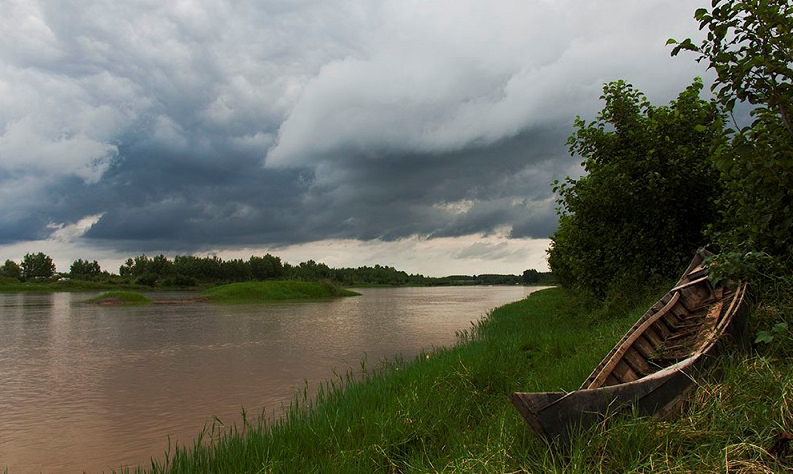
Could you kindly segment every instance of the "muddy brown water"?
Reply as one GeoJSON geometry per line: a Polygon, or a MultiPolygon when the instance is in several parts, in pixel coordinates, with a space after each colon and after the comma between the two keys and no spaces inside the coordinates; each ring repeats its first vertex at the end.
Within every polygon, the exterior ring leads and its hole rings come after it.
{"type": "MultiPolygon", "coordinates": [[[[242,406],[250,413],[265,412],[276,415],[307,382],[312,387],[336,374],[359,368],[364,357],[370,366],[399,354],[409,359],[421,351],[456,343],[456,331],[467,329],[490,309],[525,297],[535,288],[497,286],[487,287],[417,288],[383,288],[358,290],[363,296],[322,301],[223,306],[202,303],[115,307],[81,304],[97,293],[0,294],[0,472],[7,467],[10,474],[95,472],[144,463],[163,456],[169,441],[190,444],[205,424],[217,418],[227,425],[240,422],[242,406]]],[[[153,299],[174,298],[185,296],[156,294],[153,299]]]]}

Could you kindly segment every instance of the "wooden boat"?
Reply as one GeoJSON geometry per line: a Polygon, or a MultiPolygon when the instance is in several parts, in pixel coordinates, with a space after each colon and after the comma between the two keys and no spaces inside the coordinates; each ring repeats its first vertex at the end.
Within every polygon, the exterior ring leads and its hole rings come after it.
{"type": "Polygon", "coordinates": [[[559,444],[567,444],[576,430],[584,430],[599,422],[607,416],[632,406],[639,415],[654,415],[661,417],[673,412],[694,385],[697,376],[710,365],[718,351],[728,340],[739,341],[747,308],[745,301],[747,286],[745,282],[714,288],[708,278],[703,259],[711,254],[700,250],[675,286],[643,315],[594,370],[578,390],[573,392],[512,393],[511,400],[531,428],[542,437],[559,444]]]}

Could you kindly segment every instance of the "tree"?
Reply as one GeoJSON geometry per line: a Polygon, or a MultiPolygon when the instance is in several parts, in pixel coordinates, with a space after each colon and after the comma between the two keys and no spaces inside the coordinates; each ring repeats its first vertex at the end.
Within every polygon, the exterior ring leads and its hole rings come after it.
{"type": "Polygon", "coordinates": [[[299,280],[310,281],[318,281],[324,279],[333,279],[333,273],[327,265],[323,263],[318,263],[313,260],[307,260],[309,261],[302,262],[296,267],[292,267],[292,277],[299,280]]]}
{"type": "Polygon", "coordinates": [[[221,269],[223,273],[223,278],[227,281],[239,282],[244,281],[249,281],[253,279],[251,268],[248,262],[244,261],[241,259],[231,259],[222,263],[221,269]]]}
{"type": "Polygon", "coordinates": [[[267,254],[263,257],[250,256],[249,262],[254,280],[263,280],[279,278],[283,276],[284,270],[283,265],[280,258],[267,254]]]}
{"type": "Polygon", "coordinates": [[[119,275],[122,277],[132,277],[134,269],[135,263],[132,258],[128,258],[119,268],[119,275]]]}
{"type": "Polygon", "coordinates": [[[85,278],[98,276],[101,272],[100,266],[96,260],[89,262],[88,260],[78,259],[71,264],[70,269],[70,276],[73,278],[85,278]]]}
{"type": "Polygon", "coordinates": [[[160,277],[168,276],[174,274],[174,268],[173,264],[164,254],[159,254],[151,259],[148,264],[147,271],[155,274],[160,277]]]}
{"type": "Polygon", "coordinates": [[[793,258],[793,251],[789,243],[793,230],[793,33],[793,3],[789,0],[757,0],[733,1],[713,0],[711,9],[702,8],[694,12],[701,28],[709,33],[698,47],[689,39],[680,42],[670,39],[668,44],[676,44],[672,52],[673,56],[686,49],[699,53],[698,61],[706,60],[717,75],[712,88],[721,104],[732,115],[738,102],[748,103],[752,109],[750,126],[740,127],[733,116],[734,127],[714,149],[714,159],[725,183],[726,192],[722,199],[724,220],[711,233],[726,251],[758,250],[784,260],[793,258]]]}
{"type": "Polygon", "coordinates": [[[717,172],[709,159],[710,143],[721,135],[715,124],[722,120],[717,104],[699,99],[702,81],[698,78],[667,107],[653,107],[641,92],[621,80],[604,85],[605,106],[594,122],[588,123],[579,117],[575,121],[576,130],[567,141],[571,154],[582,156],[586,175],[576,180],[569,177],[562,183],[554,182],[554,191],[558,193],[559,227],[552,237],[548,260],[554,275],[560,284],[585,290],[601,297],[605,295],[615,278],[643,279],[674,276],[699,246],[704,244],[703,229],[715,219],[717,212],[714,199],[721,191],[717,172]]]}
{"type": "Polygon", "coordinates": [[[50,257],[41,252],[34,254],[26,254],[21,264],[22,278],[24,279],[51,278],[55,273],[55,265],[50,257]]]}
{"type": "Polygon", "coordinates": [[[0,269],[0,276],[4,276],[10,278],[14,278],[19,279],[22,274],[20,266],[15,262],[11,260],[6,260],[4,264],[0,269]]]}
{"type": "Polygon", "coordinates": [[[538,271],[534,269],[528,269],[523,272],[522,277],[522,283],[527,285],[534,284],[540,281],[540,275],[538,271]]]}

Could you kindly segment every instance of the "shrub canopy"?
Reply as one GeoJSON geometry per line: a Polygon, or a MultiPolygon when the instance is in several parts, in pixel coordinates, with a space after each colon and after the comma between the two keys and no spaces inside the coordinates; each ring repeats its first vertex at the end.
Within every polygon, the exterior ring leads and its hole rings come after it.
{"type": "Polygon", "coordinates": [[[604,85],[605,106],[592,123],[578,117],[575,121],[575,131],[567,141],[571,154],[582,156],[586,174],[580,178],[554,182],[554,190],[558,195],[559,226],[552,238],[548,260],[553,273],[561,284],[604,296],[615,278],[643,279],[674,276],[704,242],[703,229],[715,220],[718,213],[715,202],[721,191],[718,173],[710,159],[711,144],[721,131],[713,125],[721,122],[718,104],[700,99],[702,81],[698,78],[668,106],[652,106],[642,93],[622,80],[604,85]]]}

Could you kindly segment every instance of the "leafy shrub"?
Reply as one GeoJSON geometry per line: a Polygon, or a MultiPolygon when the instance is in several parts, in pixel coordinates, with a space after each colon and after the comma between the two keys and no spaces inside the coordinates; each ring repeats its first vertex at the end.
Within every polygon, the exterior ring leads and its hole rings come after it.
{"type": "Polygon", "coordinates": [[[653,107],[641,92],[622,80],[605,84],[602,99],[607,103],[594,122],[588,123],[579,117],[575,121],[576,130],[568,141],[570,152],[581,156],[587,174],[576,180],[569,177],[563,183],[553,182],[558,197],[559,226],[552,238],[548,261],[554,275],[563,286],[581,289],[603,298],[614,281],[664,279],[676,276],[698,247],[706,244],[702,231],[717,218],[717,208],[713,201],[722,193],[718,173],[710,159],[710,143],[721,133],[713,125],[721,120],[717,104],[699,99],[702,82],[698,78],[667,107],[653,107]]]}

